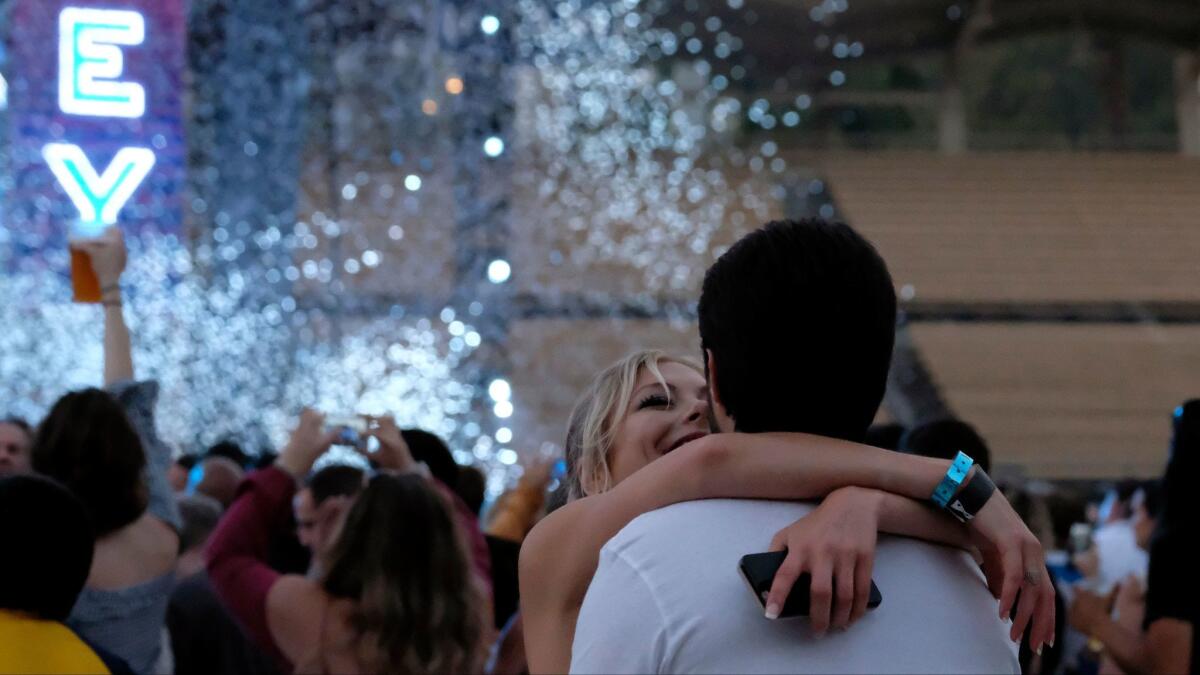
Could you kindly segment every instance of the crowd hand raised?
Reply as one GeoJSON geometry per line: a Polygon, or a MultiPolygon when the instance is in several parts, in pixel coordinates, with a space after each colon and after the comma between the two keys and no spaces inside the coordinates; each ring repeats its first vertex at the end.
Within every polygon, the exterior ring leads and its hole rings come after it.
{"type": "Polygon", "coordinates": [[[97,237],[70,242],[69,247],[87,254],[102,289],[113,287],[117,285],[126,266],[127,256],[123,235],[119,227],[113,226],[106,229],[103,234],[97,237]]]}
{"type": "Polygon", "coordinates": [[[1055,591],[1045,564],[1045,557],[1042,546],[1001,493],[997,490],[970,523],[968,528],[972,541],[983,556],[983,568],[989,588],[999,601],[999,616],[1003,619],[1013,618],[1009,639],[1019,641],[1032,622],[1029,646],[1040,655],[1043,644],[1054,644],[1055,606],[1055,591]],[[1014,604],[1018,605],[1015,617],[1011,614],[1014,604]]]}
{"type": "Polygon", "coordinates": [[[416,463],[407,444],[393,418],[388,416],[367,417],[370,428],[365,435],[375,438],[379,443],[379,450],[374,453],[368,453],[363,446],[355,449],[365,457],[377,463],[381,468],[392,471],[404,472],[412,470],[416,463]]]}
{"type": "Polygon", "coordinates": [[[1140,630],[1145,611],[1145,593],[1139,578],[1135,575],[1129,575],[1118,587],[1114,604],[1115,613],[1120,623],[1135,629],[1140,630]]]}
{"type": "Polygon", "coordinates": [[[277,464],[286,471],[298,479],[308,474],[316,460],[331,447],[337,436],[338,430],[324,430],[324,415],[310,408],[305,408],[301,413],[299,422],[288,443],[280,454],[277,464]]]}
{"type": "Polygon", "coordinates": [[[821,635],[830,627],[844,628],[863,616],[867,610],[879,519],[880,497],[873,491],[847,487],[830,493],[812,512],[776,534],[771,542],[770,551],[787,550],[787,556],[775,576],[767,601],[767,618],[776,618],[784,607],[788,595],[800,575],[807,572],[811,575],[810,600],[810,618],[812,630],[821,635]]]}
{"type": "Polygon", "coordinates": [[[552,480],[552,472],[557,460],[553,458],[538,458],[530,461],[521,477],[521,481],[529,485],[544,489],[549,485],[552,480]]]}

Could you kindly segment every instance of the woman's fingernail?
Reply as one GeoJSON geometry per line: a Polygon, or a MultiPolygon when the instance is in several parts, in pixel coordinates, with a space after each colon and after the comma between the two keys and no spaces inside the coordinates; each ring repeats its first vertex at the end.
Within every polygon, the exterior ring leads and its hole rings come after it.
{"type": "Polygon", "coordinates": [[[1048,644],[1050,648],[1054,648],[1055,644],[1055,638],[1052,637],[1048,642],[1048,644]]]}
{"type": "Polygon", "coordinates": [[[1037,656],[1041,656],[1043,652],[1043,646],[1039,645],[1035,652],[1037,656]]]}
{"type": "Polygon", "coordinates": [[[776,604],[773,603],[766,606],[765,617],[770,620],[775,620],[779,617],[780,611],[780,607],[776,604]]]}

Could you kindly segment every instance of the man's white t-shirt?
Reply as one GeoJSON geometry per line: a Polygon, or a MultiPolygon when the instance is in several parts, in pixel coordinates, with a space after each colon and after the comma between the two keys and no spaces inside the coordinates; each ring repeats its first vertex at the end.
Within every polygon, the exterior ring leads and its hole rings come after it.
{"type": "Polygon", "coordinates": [[[605,545],[578,619],[572,655],[571,673],[663,673],[686,672],[739,673],[884,673],[1020,673],[1016,645],[1008,639],[1009,625],[998,617],[998,607],[978,567],[965,552],[900,537],[880,536],[872,575],[882,595],[882,604],[843,632],[814,637],[805,618],[769,620],[737,569],[741,556],[766,551],[774,534],[810,511],[813,506],[788,502],[737,500],[708,500],[678,504],[640,516],[605,545]]]}

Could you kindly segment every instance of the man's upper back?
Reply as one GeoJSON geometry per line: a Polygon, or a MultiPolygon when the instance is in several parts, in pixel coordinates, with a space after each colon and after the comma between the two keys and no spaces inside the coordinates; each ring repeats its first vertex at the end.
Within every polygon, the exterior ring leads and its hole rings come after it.
{"type": "Polygon", "coordinates": [[[638,517],[603,548],[599,566],[580,613],[573,650],[572,672],[1020,672],[1015,645],[1007,639],[1008,627],[997,617],[997,603],[987,589],[981,572],[965,553],[900,537],[880,537],[873,575],[883,597],[882,604],[844,632],[834,632],[818,639],[810,633],[807,618],[768,621],[736,568],[742,555],[766,551],[773,534],[810,511],[810,504],[739,500],[709,500],[675,505],[638,517]]]}

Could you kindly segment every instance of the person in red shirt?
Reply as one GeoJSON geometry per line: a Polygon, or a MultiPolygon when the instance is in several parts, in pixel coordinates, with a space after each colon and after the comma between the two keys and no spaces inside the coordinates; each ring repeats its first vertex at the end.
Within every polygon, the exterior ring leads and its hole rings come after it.
{"type": "Polygon", "coordinates": [[[490,606],[485,578],[472,563],[468,539],[447,489],[420,473],[391,419],[377,420],[378,426],[369,433],[380,441],[380,450],[371,456],[384,471],[373,477],[350,509],[338,535],[323,559],[319,578],[280,574],[266,564],[270,532],[286,526],[297,484],[332,443],[338,431],[324,431],[324,417],[307,409],[275,465],[250,475],[208,545],[208,570],[218,593],[253,639],[298,672],[321,672],[402,670],[412,672],[469,672],[479,670],[486,655],[490,606]]]}

